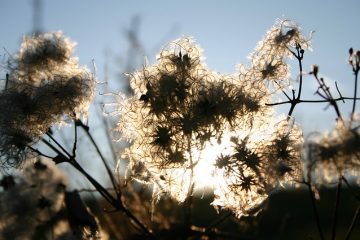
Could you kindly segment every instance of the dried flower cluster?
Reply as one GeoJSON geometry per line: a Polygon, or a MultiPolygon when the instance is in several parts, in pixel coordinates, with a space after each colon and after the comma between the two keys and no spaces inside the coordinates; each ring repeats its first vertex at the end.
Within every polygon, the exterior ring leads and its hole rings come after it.
{"type": "MultiPolygon", "coordinates": [[[[340,98],[334,99],[323,78],[318,79],[318,66],[314,65],[310,73],[318,80],[319,87],[316,93],[325,100],[305,100],[300,97],[303,79],[302,62],[304,51],[310,48],[310,39],[306,39],[293,21],[283,20],[277,22],[266,34],[251,54],[249,66],[241,64],[237,73],[227,75],[212,71],[205,65],[202,50],[191,37],[184,37],[171,42],[162,49],[154,65],[144,64],[143,68],[129,75],[133,96],[117,95],[120,99],[115,105],[120,118],[114,131],[120,135],[119,139],[131,142],[121,154],[128,162],[125,178],[152,186],[153,193],[147,205],[153,207],[163,194],[169,194],[176,203],[186,202],[185,216],[189,228],[184,236],[191,236],[189,230],[211,236],[217,232],[216,226],[202,229],[191,225],[192,194],[210,189],[214,195],[213,206],[230,210],[238,217],[257,214],[266,205],[268,197],[279,188],[301,182],[308,186],[316,217],[317,212],[314,200],[319,194],[313,184],[320,184],[338,181],[337,199],[333,231],[335,237],[337,211],[342,181],[348,183],[345,177],[348,173],[358,176],[360,161],[360,125],[355,112],[357,97],[356,87],[360,64],[360,52],[350,48],[348,60],[355,76],[355,89],[351,119],[344,122],[336,101],[351,98],[342,96],[337,87],[340,98]],[[306,102],[327,102],[334,107],[338,117],[335,129],[326,134],[313,134],[304,145],[303,132],[291,116],[296,104],[306,102]],[[286,88],[291,86],[288,58],[294,56],[298,61],[300,72],[299,89],[288,95],[286,88]],[[276,116],[272,106],[280,104],[291,104],[289,116],[283,117],[276,116]],[[279,91],[288,98],[284,102],[268,104],[279,91]]],[[[74,44],[60,32],[52,32],[24,38],[19,52],[9,63],[5,86],[0,93],[0,168],[25,166],[21,173],[12,175],[4,174],[0,179],[0,239],[41,239],[51,235],[51,239],[106,239],[111,237],[101,230],[97,220],[83,203],[78,191],[65,191],[66,179],[54,164],[38,159],[31,164],[31,152],[59,163],[66,160],[89,180],[104,199],[117,210],[126,214],[120,230],[113,225],[111,230],[141,232],[149,238],[156,232],[141,221],[137,216],[145,217],[149,214],[148,209],[139,203],[144,200],[140,195],[128,196],[109,170],[115,195],[99,183],[78,165],[76,154],[77,144],[77,127],[81,124],[108,170],[105,159],[86,127],[79,119],[86,116],[94,94],[95,78],[86,68],[79,66],[77,58],[73,57],[74,44]],[[61,123],[75,119],[75,139],[72,155],[48,132],[54,123],[61,123]],[[35,145],[40,140],[58,155],[52,158],[35,145]],[[134,223],[135,229],[129,231],[126,223],[129,219],[134,223]],[[46,132],[52,141],[41,139],[46,132]],[[126,197],[133,206],[127,208],[126,197]]],[[[163,215],[156,215],[150,217],[161,224],[161,233],[172,233],[171,228],[179,228],[175,218],[168,219],[163,215]]],[[[317,217],[317,224],[321,234],[320,222],[317,217]]],[[[135,191],[136,182],[129,192],[135,191]]],[[[358,217],[357,210],[352,226],[358,217]]]]}
{"type": "Polygon", "coordinates": [[[27,155],[26,146],[37,141],[53,124],[62,120],[64,116],[72,118],[78,118],[86,113],[94,92],[94,78],[87,69],[79,66],[76,58],[72,57],[74,45],[69,39],[65,38],[61,32],[45,33],[37,36],[25,37],[21,45],[19,53],[10,64],[9,69],[10,70],[6,84],[5,89],[0,92],[0,108],[2,113],[0,119],[0,146],[1,162],[3,166],[18,166],[27,155]]]}
{"type": "Polygon", "coordinates": [[[295,49],[299,44],[302,49],[306,49],[310,48],[310,44],[309,40],[303,36],[299,27],[295,22],[288,20],[280,20],[267,32],[263,40],[259,42],[255,50],[256,52],[261,53],[269,57],[278,55],[279,56],[293,56],[289,49],[295,49]]]}
{"type": "Polygon", "coordinates": [[[123,102],[121,109],[122,118],[117,129],[122,132],[123,136],[132,140],[132,144],[127,150],[130,163],[136,178],[146,182],[155,181],[164,189],[173,189],[173,193],[177,195],[180,190],[172,186],[180,184],[180,189],[187,192],[192,184],[192,170],[197,163],[204,160],[195,158],[196,152],[203,150],[205,143],[213,139],[220,141],[224,133],[252,127],[255,122],[261,122],[268,112],[267,108],[261,108],[269,97],[264,86],[261,82],[240,81],[236,76],[228,76],[215,73],[206,68],[202,62],[201,49],[196,46],[191,38],[183,38],[173,42],[160,53],[158,60],[158,64],[150,67],[145,66],[143,70],[133,74],[131,83],[135,96],[123,102]]]}
{"type": "Polygon", "coordinates": [[[22,174],[11,176],[13,175],[4,176],[0,182],[2,189],[0,192],[0,239],[31,239],[36,230],[36,228],[44,224],[51,223],[50,220],[54,218],[61,208],[63,203],[66,184],[66,178],[62,172],[57,169],[53,163],[41,161],[39,161],[34,164],[31,164],[24,168],[22,174]]]}
{"type": "Polygon", "coordinates": [[[302,133],[299,127],[291,123],[287,120],[283,120],[271,127],[273,130],[262,133],[258,131],[253,132],[243,138],[231,137],[232,147],[227,152],[220,155],[216,161],[216,174],[222,176],[223,181],[219,181],[215,191],[216,198],[213,204],[231,209],[239,216],[256,212],[259,206],[275,188],[281,185],[292,183],[296,181],[300,181],[302,176],[301,152],[302,140],[302,133]]]}
{"type": "Polygon", "coordinates": [[[97,222],[82,202],[77,191],[70,192],[66,191],[67,178],[61,170],[50,160],[37,160],[33,163],[29,160],[23,170],[17,174],[4,176],[0,181],[0,239],[59,239],[87,239],[91,240],[100,239],[108,239],[107,235],[101,231],[97,222]]]}
{"type": "Polygon", "coordinates": [[[251,63],[251,68],[245,69],[240,68],[243,79],[258,79],[264,81],[270,82],[275,89],[275,90],[282,89],[290,84],[289,78],[290,74],[288,65],[285,58],[288,57],[292,57],[292,50],[301,47],[301,49],[305,50],[310,48],[310,41],[304,37],[296,23],[287,20],[283,20],[277,22],[266,34],[263,40],[259,42],[254,52],[250,55],[251,63]]]}
{"type": "MultiPolygon", "coordinates": [[[[221,171],[217,174],[222,174],[224,180],[219,182],[219,186],[215,191],[216,198],[213,204],[232,209],[238,216],[256,212],[267,197],[277,186],[301,180],[302,173],[301,148],[303,141],[302,132],[298,126],[290,123],[290,119],[280,121],[272,127],[269,118],[262,125],[246,133],[240,138],[236,137],[232,139],[233,151],[222,155],[217,159],[216,166],[221,171]]],[[[286,57],[291,57],[295,49],[307,49],[311,46],[309,40],[303,37],[298,26],[294,22],[283,20],[275,24],[267,33],[264,39],[258,43],[254,53],[250,55],[251,63],[250,67],[240,66],[240,80],[253,82],[272,83],[266,91],[273,92],[269,89],[282,90],[290,84],[289,77],[289,67],[286,61],[286,57]]]]}
{"type": "Polygon", "coordinates": [[[171,43],[161,51],[156,65],[146,66],[141,70],[131,75],[131,86],[135,94],[130,98],[123,98],[120,104],[121,119],[117,127],[123,138],[130,140],[132,144],[126,149],[124,156],[130,160],[129,169],[131,177],[145,183],[153,183],[156,191],[168,193],[180,201],[184,201],[193,190],[197,188],[198,182],[196,178],[197,166],[212,168],[220,187],[214,191],[220,195],[214,204],[233,209],[240,215],[245,214],[250,208],[259,204],[265,199],[272,188],[279,184],[298,178],[301,173],[300,146],[302,142],[302,134],[298,127],[285,120],[272,127],[273,131],[268,132],[273,116],[272,108],[264,106],[270,100],[272,91],[267,87],[267,81],[274,82],[276,87],[283,87],[288,82],[289,68],[284,58],[291,55],[289,49],[298,47],[309,48],[309,42],[301,36],[298,26],[291,22],[283,21],[271,29],[252,55],[251,67],[240,66],[240,74],[226,75],[212,72],[204,65],[200,49],[191,38],[182,38],[171,43]],[[220,144],[232,134],[233,153],[223,154],[215,163],[204,157],[203,153],[209,145],[220,144]],[[253,140],[261,134],[265,137],[261,140],[253,140]]]}
{"type": "Polygon", "coordinates": [[[336,181],[340,175],[347,173],[354,174],[358,174],[360,161],[359,155],[360,153],[360,134],[358,121],[352,120],[353,121],[345,122],[339,121],[334,129],[330,133],[322,134],[313,134],[306,145],[306,169],[311,176],[316,176],[315,180],[319,183],[323,182],[327,183],[336,181]]]}

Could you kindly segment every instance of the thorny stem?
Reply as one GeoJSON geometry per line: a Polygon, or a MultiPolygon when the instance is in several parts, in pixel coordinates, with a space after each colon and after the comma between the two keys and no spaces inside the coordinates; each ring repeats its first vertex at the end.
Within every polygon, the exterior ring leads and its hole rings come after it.
{"type": "Polygon", "coordinates": [[[332,240],[335,240],[336,234],[336,229],[338,213],[339,206],[340,200],[341,191],[342,181],[342,175],[340,175],[339,178],[337,186],[336,194],[336,198],[334,212],[333,218],[332,231],[332,240]]]}
{"type": "Polygon", "coordinates": [[[354,228],[358,220],[360,213],[360,207],[359,205],[356,211],[352,220],[352,222],[350,226],[346,235],[345,240],[348,240],[349,239],[354,228]]]}

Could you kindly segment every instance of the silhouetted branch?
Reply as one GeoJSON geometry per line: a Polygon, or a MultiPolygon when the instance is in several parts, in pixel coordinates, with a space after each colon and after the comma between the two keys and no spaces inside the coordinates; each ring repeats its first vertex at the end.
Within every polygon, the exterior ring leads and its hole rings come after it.
{"type": "MultiPolygon", "coordinates": [[[[98,191],[95,187],[95,189],[87,189],[84,188],[76,190],[80,193],[85,192],[91,193],[95,192],[99,192],[98,191]]],[[[109,187],[110,188],[104,188],[108,191],[117,191],[113,188],[109,187]]]]}
{"type": "Polygon", "coordinates": [[[360,202],[360,197],[355,191],[351,185],[349,183],[347,179],[343,176],[342,175],[342,179],[350,191],[353,196],[360,202]]]}
{"type": "Polygon", "coordinates": [[[316,206],[316,202],[315,198],[311,185],[311,183],[309,182],[303,181],[305,182],[301,182],[307,186],[311,202],[313,210],[313,211],[315,218],[317,227],[320,237],[321,240],[323,240],[325,239],[324,236],[320,222],[320,219],[318,211],[316,206]]]}
{"type": "Polygon", "coordinates": [[[352,116],[354,115],[355,111],[356,104],[356,100],[355,100],[357,96],[357,90],[358,78],[359,68],[358,68],[356,69],[355,69],[354,73],[355,77],[354,86],[355,84],[354,89],[354,98],[352,110],[352,116]]]}
{"type": "Polygon", "coordinates": [[[291,100],[289,100],[290,105],[291,104],[288,114],[288,116],[291,116],[297,104],[301,103],[300,102],[302,90],[303,76],[302,61],[304,53],[304,51],[299,44],[297,44],[296,49],[297,52],[296,53],[290,50],[290,51],[295,57],[298,61],[299,69],[299,85],[297,97],[295,97],[295,92],[296,91],[292,90],[293,95],[291,100]]]}
{"type": "Polygon", "coordinates": [[[80,126],[85,132],[88,137],[95,148],[98,154],[104,165],[108,175],[114,188],[115,190],[116,188],[116,193],[118,201],[121,201],[121,191],[119,187],[109,166],[105,158],[102,154],[97,144],[94,139],[89,130],[89,127],[84,124],[81,120],[76,120],[75,124],[77,125],[75,126],[80,126]]]}
{"type": "Polygon", "coordinates": [[[334,107],[334,109],[337,115],[340,120],[342,119],[340,111],[336,101],[334,99],[330,91],[330,87],[328,87],[325,83],[324,79],[318,77],[318,70],[316,71],[314,71],[313,74],[319,85],[318,89],[316,92],[318,95],[327,100],[328,100],[329,104],[334,107]],[[319,91],[322,90],[322,93],[319,91]]]}
{"type": "MultiPolygon", "coordinates": [[[[59,147],[62,151],[62,153],[66,154],[68,158],[72,158],[73,157],[59,142],[48,132],[45,134],[59,147]]],[[[49,142],[43,139],[42,140],[45,144],[48,143],[49,143],[49,142]]],[[[61,153],[57,148],[57,151],[55,152],[59,151],[61,153]]],[[[54,150],[54,148],[51,149],[54,150]]]]}
{"type": "Polygon", "coordinates": [[[350,239],[350,237],[355,226],[357,222],[360,215],[360,206],[359,206],[356,211],[353,217],[352,222],[347,232],[345,239],[346,240],[350,239]]]}
{"type": "MultiPolygon", "coordinates": [[[[41,141],[56,153],[59,154],[52,160],[56,163],[66,162],[70,164],[88,179],[91,184],[96,188],[101,196],[103,196],[106,201],[110,204],[117,210],[121,211],[142,230],[145,234],[153,239],[155,238],[154,236],[142,222],[137,218],[123,205],[122,201],[113,197],[109,192],[81,167],[77,161],[71,156],[67,157],[58,149],[50,143],[44,139],[41,141]]],[[[50,134],[47,135],[52,137],[51,138],[56,144],[62,150],[68,155],[70,154],[67,152],[50,134]]]]}
{"type": "MultiPolygon", "coordinates": [[[[194,236],[190,239],[196,239],[200,238],[203,234],[204,233],[211,232],[213,228],[214,228],[223,222],[229,217],[233,215],[233,213],[231,212],[229,212],[214,221],[205,228],[202,228],[196,227],[197,229],[201,229],[201,232],[198,234],[194,236]]],[[[194,227],[193,225],[192,229],[194,227]]]]}
{"type": "MultiPolygon", "coordinates": [[[[330,100],[304,100],[300,99],[299,102],[300,103],[330,103],[330,100]]],[[[360,98],[353,99],[355,98],[352,97],[341,97],[333,99],[333,101],[338,102],[336,101],[353,100],[360,100],[360,98]]],[[[274,106],[286,104],[290,104],[292,101],[290,100],[289,101],[285,101],[276,103],[267,103],[264,105],[269,106],[274,106]]]]}
{"type": "Polygon", "coordinates": [[[341,192],[342,180],[342,176],[339,176],[339,178],[337,186],[336,195],[336,199],[334,209],[333,221],[332,228],[332,240],[335,240],[336,236],[336,230],[337,220],[339,208],[340,198],[341,192]]]}
{"type": "Polygon", "coordinates": [[[77,142],[78,135],[77,134],[77,127],[75,123],[74,128],[74,140],[72,152],[72,156],[75,158],[76,158],[76,154],[77,142]]]}
{"type": "Polygon", "coordinates": [[[212,229],[208,230],[207,228],[203,228],[194,226],[191,227],[191,232],[197,236],[199,235],[201,236],[205,236],[211,239],[215,238],[216,239],[228,239],[247,240],[255,240],[254,238],[250,237],[243,237],[242,235],[233,233],[219,231],[215,229],[212,229]]]}

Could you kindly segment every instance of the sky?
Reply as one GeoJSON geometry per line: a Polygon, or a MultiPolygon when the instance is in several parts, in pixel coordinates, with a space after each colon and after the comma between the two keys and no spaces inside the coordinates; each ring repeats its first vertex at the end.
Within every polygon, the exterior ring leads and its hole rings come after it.
{"type": "MultiPolygon", "coordinates": [[[[313,30],[312,47],[313,51],[305,53],[304,66],[305,71],[310,70],[312,64],[319,65],[320,71],[331,86],[336,80],[343,95],[351,96],[353,87],[353,75],[347,61],[349,47],[360,49],[360,29],[358,25],[360,21],[360,0],[322,0],[314,1],[306,0],[300,1],[278,0],[271,1],[249,0],[184,0],[180,1],[158,0],[105,1],[93,0],[64,0],[60,1],[42,0],[42,31],[62,31],[77,44],[76,52],[81,64],[90,65],[93,58],[97,66],[97,76],[100,81],[105,77],[104,67],[110,65],[110,70],[106,72],[109,78],[117,78],[123,68],[121,64],[128,55],[128,41],[125,35],[135,18],[139,22],[137,31],[144,55],[153,63],[157,54],[166,43],[182,36],[193,36],[204,51],[206,65],[215,71],[226,73],[236,72],[236,66],[241,63],[245,64],[249,63],[247,57],[277,19],[291,19],[298,23],[306,36],[313,30]]],[[[33,31],[33,0],[0,0],[0,26],[2,30],[0,38],[0,58],[5,58],[6,52],[16,53],[23,36],[33,31]]],[[[303,125],[306,132],[330,128],[334,124],[335,114],[331,108],[324,112],[325,104],[313,105],[303,104],[296,109],[294,115],[296,121],[303,125]]],[[[304,97],[312,99],[317,87],[313,78],[307,76],[304,83],[304,97]]],[[[292,64],[292,77],[296,79],[298,68],[292,64]]],[[[341,106],[345,116],[349,116],[349,108],[341,106]]],[[[287,113],[289,107],[277,109],[279,113],[287,113]]]]}

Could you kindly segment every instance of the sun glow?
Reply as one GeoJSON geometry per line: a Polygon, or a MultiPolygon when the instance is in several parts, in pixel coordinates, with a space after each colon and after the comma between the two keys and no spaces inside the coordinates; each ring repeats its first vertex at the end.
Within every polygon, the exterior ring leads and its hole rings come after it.
{"type": "MultiPolygon", "coordinates": [[[[194,159],[199,159],[194,169],[194,175],[195,191],[209,191],[214,190],[215,187],[223,184],[225,180],[224,181],[223,171],[215,166],[217,158],[222,154],[226,155],[230,154],[234,150],[232,149],[233,143],[230,138],[235,136],[242,139],[249,137],[250,142],[258,142],[266,137],[266,133],[261,131],[251,133],[243,131],[239,131],[235,132],[225,132],[223,136],[220,141],[213,139],[205,145],[204,149],[200,151],[194,148],[192,155],[194,159]]],[[[267,130],[273,130],[275,122],[269,126],[268,126],[267,130]]]]}
{"type": "Polygon", "coordinates": [[[222,139],[220,143],[214,139],[205,145],[204,149],[202,151],[194,150],[193,156],[200,156],[198,162],[194,168],[194,182],[196,186],[195,190],[202,191],[209,191],[213,190],[216,185],[220,181],[218,174],[215,173],[216,169],[215,164],[216,164],[216,160],[221,154],[225,154],[229,152],[231,145],[230,138],[230,134],[225,134],[222,139]]]}

